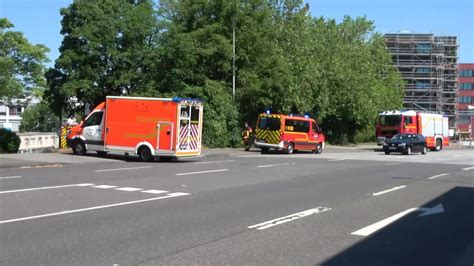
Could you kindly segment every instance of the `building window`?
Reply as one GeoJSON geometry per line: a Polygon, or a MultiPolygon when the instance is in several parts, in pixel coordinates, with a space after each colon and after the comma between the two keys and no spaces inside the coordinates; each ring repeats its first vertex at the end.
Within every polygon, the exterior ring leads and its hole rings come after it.
{"type": "Polygon", "coordinates": [[[426,54],[430,53],[431,49],[431,44],[427,43],[419,43],[421,44],[417,44],[416,48],[416,52],[419,53],[426,54]]]}
{"type": "Polygon", "coordinates": [[[469,115],[459,115],[458,118],[458,123],[464,124],[469,123],[471,116],[469,115]]]}
{"type": "Polygon", "coordinates": [[[416,82],[415,87],[417,89],[430,89],[431,85],[430,86],[430,81],[426,80],[416,80],[418,81],[414,81],[416,82]]]}
{"type": "Polygon", "coordinates": [[[431,73],[431,69],[430,68],[426,68],[422,67],[424,68],[418,68],[414,71],[417,73],[431,73]]]}
{"type": "Polygon", "coordinates": [[[460,73],[460,77],[472,77],[474,76],[473,74],[473,70],[461,70],[460,73]]]}
{"type": "Polygon", "coordinates": [[[472,97],[470,96],[460,96],[459,99],[459,103],[468,104],[472,103],[472,97]]]}
{"type": "Polygon", "coordinates": [[[473,83],[460,83],[459,85],[459,89],[462,90],[472,90],[474,86],[473,87],[473,83]]]}

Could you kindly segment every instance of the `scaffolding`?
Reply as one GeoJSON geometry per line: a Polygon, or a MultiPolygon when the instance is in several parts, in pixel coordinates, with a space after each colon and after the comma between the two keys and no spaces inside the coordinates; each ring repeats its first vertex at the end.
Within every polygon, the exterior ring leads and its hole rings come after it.
{"type": "Polygon", "coordinates": [[[457,113],[456,109],[457,79],[458,75],[457,68],[457,50],[458,48],[457,37],[453,36],[436,36],[432,34],[398,33],[384,35],[386,46],[391,54],[394,66],[399,70],[405,82],[404,108],[420,111],[440,113],[448,116],[451,128],[455,128],[457,113]]]}

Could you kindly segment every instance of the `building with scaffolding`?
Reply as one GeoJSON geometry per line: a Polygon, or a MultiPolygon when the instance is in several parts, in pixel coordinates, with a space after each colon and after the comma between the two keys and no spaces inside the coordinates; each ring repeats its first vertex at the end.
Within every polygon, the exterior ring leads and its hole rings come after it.
{"type": "Polygon", "coordinates": [[[404,108],[420,111],[440,113],[448,116],[450,121],[450,127],[455,129],[456,123],[457,111],[456,107],[457,99],[457,80],[458,76],[457,63],[458,59],[457,54],[458,45],[456,36],[436,36],[432,34],[398,33],[384,35],[386,46],[391,54],[394,65],[400,72],[405,82],[405,87],[404,108]]]}

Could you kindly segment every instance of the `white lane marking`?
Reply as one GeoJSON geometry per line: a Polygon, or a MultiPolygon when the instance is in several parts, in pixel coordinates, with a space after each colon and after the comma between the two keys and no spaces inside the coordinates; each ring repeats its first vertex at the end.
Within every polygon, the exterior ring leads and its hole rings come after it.
{"type": "Polygon", "coordinates": [[[143,166],[141,167],[135,167],[123,168],[119,168],[107,169],[95,170],[96,172],[100,172],[117,171],[127,170],[144,169],[150,168],[153,166],[143,166]]]}
{"type": "Polygon", "coordinates": [[[233,162],[236,160],[222,160],[220,161],[210,161],[196,162],[193,164],[207,164],[218,163],[222,163],[233,162]]]}
{"type": "Polygon", "coordinates": [[[117,188],[117,186],[109,185],[99,185],[95,186],[92,187],[96,188],[105,189],[113,188],[117,188]]]}
{"type": "Polygon", "coordinates": [[[398,165],[402,163],[390,163],[388,164],[384,164],[387,166],[398,165]]]}
{"type": "Polygon", "coordinates": [[[158,197],[145,199],[141,200],[132,201],[117,203],[108,205],[104,205],[85,208],[65,211],[58,212],[39,215],[19,218],[7,220],[0,221],[0,224],[3,224],[15,222],[35,219],[47,217],[56,216],[67,214],[82,212],[87,211],[107,208],[120,206],[133,204],[151,201],[159,200],[163,199],[183,196],[190,195],[190,193],[176,192],[174,193],[170,193],[165,196],[158,197]]]}
{"type": "Polygon", "coordinates": [[[20,178],[23,176],[6,176],[4,177],[0,177],[0,181],[2,179],[9,179],[20,178]]]}
{"type": "Polygon", "coordinates": [[[453,157],[464,157],[464,155],[453,155],[453,157]]]}
{"type": "Polygon", "coordinates": [[[262,165],[256,166],[259,168],[275,167],[276,166],[284,166],[295,165],[295,163],[283,163],[281,164],[276,164],[266,165],[262,165]]]}
{"type": "Polygon", "coordinates": [[[153,194],[159,194],[166,193],[169,191],[159,190],[144,190],[139,192],[153,194]]]}
{"type": "Polygon", "coordinates": [[[449,173],[444,173],[436,175],[426,178],[429,179],[431,179],[429,180],[444,176],[449,175],[449,173]]]}
{"type": "Polygon", "coordinates": [[[351,233],[353,235],[367,236],[377,231],[395,221],[410,213],[415,211],[419,211],[424,212],[417,217],[425,216],[444,212],[444,208],[443,208],[442,204],[439,204],[434,207],[430,208],[411,208],[409,209],[394,215],[375,223],[358,230],[351,233]]]}
{"type": "Polygon", "coordinates": [[[84,183],[82,184],[78,184],[76,185],[82,187],[87,186],[92,186],[96,184],[90,183],[84,183]]]}
{"type": "Polygon", "coordinates": [[[254,225],[248,227],[248,229],[252,229],[255,228],[258,230],[262,230],[281,224],[285,223],[305,217],[311,215],[331,210],[331,208],[323,207],[318,207],[316,208],[315,208],[300,212],[286,216],[278,218],[268,221],[264,222],[254,225]]]}
{"type": "Polygon", "coordinates": [[[215,170],[208,170],[204,171],[192,172],[180,173],[176,174],[177,176],[190,175],[198,174],[209,173],[222,172],[230,170],[228,169],[217,169],[215,170]]]}
{"type": "Polygon", "coordinates": [[[126,187],[121,187],[119,188],[115,188],[115,190],[124,191],[130,192],[135,191],[139,191],[143,190],[142,188],[126,187]]]}
{"type": "Polygon", "coordinates": [[[328,162],[332,162],[341,161],[348,160],[344,158],[339,158],[337,159],[329,159],[328,162]]]}
{"type": "Polygon", "coordinates": [[[4,191],[0,191],[0,194],[14,193],[19,192],[33,191],[38,190],[42,190],[60,188],[71,187],[84,186],[84,184],[72,184],[68,185],[63,185],[55,186],[43,187],[31,188],[14,190],[4,191]]]}
{"type": "Polygon", "coordinates": [[[474,165],[473,167],[462,168],[463,171],[472,170],[474,169],[474,165]]]}
{"type": "Polygon", "coordinates": [[[387,193],[400,189],[407,187],[406,185],[402,185],[400,186],[399,186],[386,190],[374,193],[372,193],[372,196],[377,196],[387,193]]]}

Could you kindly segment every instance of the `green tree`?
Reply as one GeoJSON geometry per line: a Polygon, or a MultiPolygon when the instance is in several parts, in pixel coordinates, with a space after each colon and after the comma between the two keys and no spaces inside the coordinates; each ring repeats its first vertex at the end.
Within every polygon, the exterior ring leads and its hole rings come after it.
{"type": "Polygon", "coordinates": [[[40,103],[35,105],[28,107],[22,115],[22,119],[20,127],[20,132],[55,132],[58,130],[58,126],[60,122],[59,119],[52,111],[46,103],[40,103]]]}
{"type": "Polygon", "coordinates": [[[49,52],[49,49],[43,45],[39,44],[33,45],[24,37],[22,32],[10,30],[15,26],[5,18],[0,18],[0,97],[13,98],[11,97],[23,98],[28,95],[35,94],[41,95],[46,86],[46,81],[44,75],[44,65],[48,60],[45,54],[49,52]]]}
{"type": "Polygon", "coordinates": [[[69,7],[61,9],[62,25],[61,33],[64,37],[60,49],[61,54],[55,63],[54,69],[50,69],[47,74],[49,89],[46,94],[54,112],[59,115],[63,106],[68,114],[83,110],[83,104],[88,103],[94,105],[104,100],[107,95],[127,95],[144,93],[154,87],[152,73],[156,73],[153,49],[156,23],[152,2],[148,0],[131,1],[127,0],[76,0],[69,7]]]}

